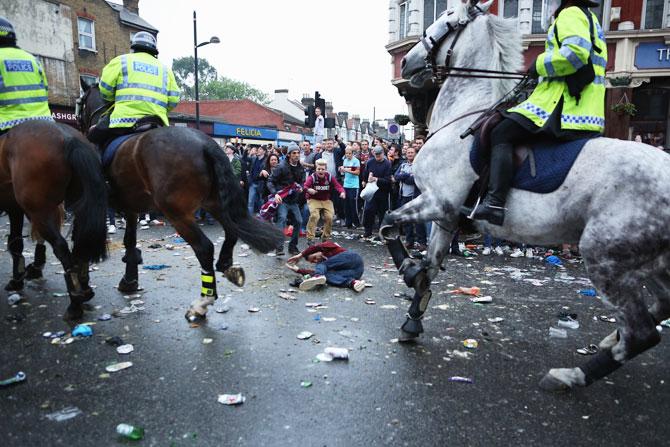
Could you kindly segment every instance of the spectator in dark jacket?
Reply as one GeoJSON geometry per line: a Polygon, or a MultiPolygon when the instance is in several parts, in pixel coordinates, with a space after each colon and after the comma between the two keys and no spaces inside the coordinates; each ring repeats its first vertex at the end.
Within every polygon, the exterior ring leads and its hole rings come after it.
{"type": "Polygon", "coordinates": [[[373,151],[374,158],[368,160],[363,173],[364,187],[368,183],[377,182],[378,190],[370,200],[366,201],[364,211],[364,226],[365,230],[364,237],[371,237],[375,224],[375,216],[378,219],[380,224],[389,205],[389,195],[392,183],[391,163],[384,157],[384,149],[380,146],[376,146],[373,151]]]}
{"type": "Polygon", "coordinates": [[[266,151],[264,146],[262,146],[257,149],[255,156],[249,158],[249,174],[248,178],[249,182],[248,205],[249,214],[254,215],[258,210],[262,204],[263,196],[263,190],[265,186],[265,181],[269,176],[269,172],[265,169],[266,161],[266,151]]]}
{"type": "MultiPolygon", "coordinates": [[[[299,148],[295,143],[291,143],[287,150],[287,158],[277,166],[268,179],[267,186],[271,194],[275,194],[275,202],[280,204],[277,213],[277,225],[283,230],[287,220],[288,214],[291,213],[294,222],[292,234],[289,244],[289,253],[294,255],[299,253],[298,246],[299,231],[302,223],[302,219],[298,203],[298,194],[292,194],[283,200],[277,193],[277,192],[294,183],[300,186],[305,182],[305,173],[303,168],[300,163],[300,152],[299,148]]],[[[284,255],[283,242],[277,248],[276,255],[280,256],[284,255]]]]}
{"type": "MultiPolygon", "coordinates": [[[[414,167],[413,163],[415,155],[415,149],[411,147],[406,150],[407,161],[402,164],[394,174],[394,178],[399,186],[399,207],[404,205],[420,195],[420,192],[415,183],[414,176],[414,167]]],[[[403,230],[406,237],[406,244],[408,248],[418,248],[423,251],[426,246],[426,233],[424,223],[418,224],[409,224],[403,225],[403,230]],[[414,243],[418,241],[419,247],[415,247],[414,243]]]]}

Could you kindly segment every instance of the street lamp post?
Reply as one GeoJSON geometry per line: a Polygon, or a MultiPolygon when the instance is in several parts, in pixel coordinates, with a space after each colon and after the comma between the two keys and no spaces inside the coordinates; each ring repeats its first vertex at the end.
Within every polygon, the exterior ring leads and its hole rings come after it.
{"type": "Polygon", "coordinates": [[[197,44],[197,24],[196,11],[194,11],[193,14],[194,43],[194,70],[195,82],[194,86],[195,90],[196,118],[196,128],[200,129],[199,97],[199,88],[198,65],[198,48],[210,44],[215,44],[220,42],[219,38],[213,35],[208,41],[197,44]]]}

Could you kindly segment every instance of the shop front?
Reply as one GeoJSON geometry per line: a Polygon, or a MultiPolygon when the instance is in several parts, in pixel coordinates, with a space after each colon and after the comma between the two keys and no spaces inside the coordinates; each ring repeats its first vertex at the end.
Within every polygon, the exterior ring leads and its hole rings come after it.
{"type": "Polygon", "coordinates": [[[78,127],[75,110],[73,107],[69,107],[51,104],[49,106],[52,113],[52,118],[57,122],[63,123],[71,126],[75,128],[79,128],[78,127]]]}
{"type": "Polygon", "coordinates": [[[294,132],[282,131],[278,131],[277,142],[277,146],[279,147],[283,146],[287,146],[292,143],[300,144],[302,141],[308,140],[307,136],[294,132]]]}
{"type": "Polygon", "coordinates": [[[255,145],[276,144],[278,133],[276,129],[252,127],[232,124],[214,123],[213,132],[214,137],[222,138],[227,142],[238,142],[244,144],[255,145]]]}
{"type": "Polygon", "coordinates": [[[634,63],[639,75],[646,75],[639,87],[633,89],[631,101],[635,107],[635,113],[630,119],[630,138],[634,139],[638,136],[643,142],[654,146],[667,148],[670,143],[667,138],[669,128],[670,86],[670,45],[666,44],[664,40],[653,42],[642,42],[637,45],[634,63]]]}

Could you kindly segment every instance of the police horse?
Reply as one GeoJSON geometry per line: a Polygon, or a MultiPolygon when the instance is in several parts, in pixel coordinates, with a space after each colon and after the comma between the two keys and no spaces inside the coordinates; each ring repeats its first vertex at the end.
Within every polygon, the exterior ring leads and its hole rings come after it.
{"type": "MultiPolygon", "coordinates": [[[[193,249],[202,269],[200,295],[191,305],[185,316],[190,321],[205,319],[208,308],[217,297],[214,269],[214,246],[195,221],[195,211],[202,207],[222,224],[226,236],[215,268],[231,281],[239,286],[244,285],[245,275],[241,267],[233,265],[233,249],[239,237],[257,251],[266,253],[274,249],[283,238],[282,233],[273,226],[255,219],[248,214],[244,192],[233,172],[228,159],[215,141],[200,131],[181,127],[168,127],[154,129],[132,135],[121,143],[105,173],[110,183],[110,205],[125,214],[126,224],[124,239],[126,269],[117,289],[123,292],[138,291],[138,264],[142,263],[141,252],[136,246],[137,219],[138,213],[154,210],[161,211],[179,234],[193,249]]],[[[78,100],[78,121],[82,130],[88,130],[109,107],[101,98],[99,87],[86,85],[84,96],[78,100]]]]}
{"type": "MultiPolygon", "coordinates": [[[[512,188],[508,198],[506,216],[503,227],[476,221],[478,230],[498,238],[540,245],[578,242],[589,277],[599,293],[617,311],[617,329],[600,342],[600,351],[579,367],[551,369],[539,383],[543,389],[553,391],[588,385],[621,367],[624,363],[660,342],[657,323],[670,317],[670,233],[666,230],[670,217],[670,159],[664,152],[643,144],[606,138],[596,138],[586,143],[560,187],[552,193],[540,194],[512,188]],[[643,297],[643,283],[656,301],[647,309],[643,297]]],[[[381,231],[407,285],[415,291],[402,331],[404,337],[413,338],[423,332],[422,320],[431,296],[430,283],[438,272],[458,223],[460,210],[478,177],[469,160],[473,137],[459,138],[473,121],[473,111],[488,109],[513,87],[513,81],[488,78],[483,74],[477,77],[445,77],[434,105],[428,129],[432,134],[415,160],[415,179],[423,194],[403,207],[389,214],[381,231]],[[420,261],[409,258],[399,239],[391,237],[397,224],[435,221],[426,258],[420,261]]],[[[441,16],[427,31],[423,39],[403,59],[402,76],[417,83],[430,76],[432,61],[447,61],[452,73],[494,71],[505,73],[518,72],[522,67],[521,39],[514,23],[486,13],[493,0],[478,5],[476,0],[469,0],[441,16]]]]}
{"type": "Polygon", "coordinates": [[[82,304],[93,297],[94,293],[89,284],[89,264],[106,258],[106,219],[107,199],[105,182],[95,148],[76,130],[68,126],[48,121],[30,120],[17,125],[0,138],[0,210],[7,211],[10,221],[8,247],[12,260],[12,277],[5,289],[9,291],[23,290],[25,280],[41,278],[46,258],[44,239],[52,246],[55,255],[62,264],[70,303],[64,318],[73,320],[83,315],[82,304]],[[33,235],[38,239],[34,262],[25,267],[22,230],[25,216],[31,221],[33,235]],[[63,201],[74,214],[72,230],[73,247],[71,251],[60,231],[63,201]]]}

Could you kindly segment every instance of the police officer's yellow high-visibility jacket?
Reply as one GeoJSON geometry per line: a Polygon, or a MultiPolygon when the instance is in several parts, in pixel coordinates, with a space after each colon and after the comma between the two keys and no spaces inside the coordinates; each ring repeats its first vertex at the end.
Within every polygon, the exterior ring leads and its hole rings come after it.
{"type": "Polygon", "coordinates": [[[172,70],[158,61],[154,56],[143,52],[120,55],[110,61],[108,65],[104,67],[100,81],[100,91],[104,100],[110,102],[114,102],[114,108],[110,118],[110,128],[132,127],[139,119],[151,115],[160,117],[165,125],[169,125],[167,113],[179,103],[179,90],[172,70]]]}
{"type": "Polygon", "coordinates": [[[562,98],[563,104],[561,119],[561,129],[579,130],[603,132],[605,119],[605,74],[607,62],[607,49],[603,31],[594,13],[587,11],[592,16],[594,40],[601,52],[597,53],[591,42],[591,35],[588,17],[580,8],[572,6],[562,10],[549,30],[544,52],[536,59],[536,69],[542,79],[528,100],[509,110],[525,116],[540,128],[544,125],[562,98]],[[585,87],[581,94],[579,102],[569,94],[567,84],[563,78],[573,74],[588,62],[590,56],[595,73],[595,80],[585,87]],[[554,34],[557,27],[559,35],[554,34]],[[560,49],[558,42],[560,38],[560,49]]]}
{"type": "Polygon", "coordinates": [[[0,130],[5,130],[15,126],[25,121],[34,120],[52,120],[52,116],[48,105],[47,80],[44,70],[38,60],[28,52],[14,47],[1,47],[0,52],[0,130]]]}

